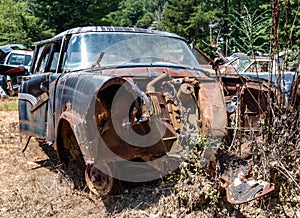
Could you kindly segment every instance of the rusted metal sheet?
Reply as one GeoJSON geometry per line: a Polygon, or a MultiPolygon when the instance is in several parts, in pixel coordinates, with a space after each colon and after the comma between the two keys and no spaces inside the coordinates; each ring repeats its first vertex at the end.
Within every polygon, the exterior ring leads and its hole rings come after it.
{"type": "MultiPolygon", "coordinates": [[[[178,167],[178,161],[174,161],[174,156],[188,146],[191,140],[196,139],[200,134],[221,140],[227,136],[227,115],[223,88],[218,81],[202,71],[197,61],[181,37],[172,34],[138,29],[89,27],[69,30],[53,38],[41,42],[36,45],[31,75],[23,77],[22,85],[19,96],[20,130],[28,134],[46,138],[56,148],[59,158],[66,164],[77,159],[84,159],[85,177],[88,186],[93,192],[104,195],[114,191],[116,180],[124,180],[140,182],[159,178],[178,167]],[[49,58],[46,64],[41,60],[49,58]]],[[[230,93],[240,89],[229,84],[224,84],[230,93]]],[[[246,105],[243,110],[258,112],[246,105]]],[[[231,190],[233,196],[235,191],[231,190]]]]}
{"type": "Polygon", "coordinates": [[[224,106],[224,99],[223,92],[218,88],[219,84],[213,82],[208,80],[200,84],[200,89],[198,95],[199,95],[198,102],[200,108],[201,116],[202,134],[213,137],[218,137],[222,138],[225,135],[227,135],[227,129],[226,131],[227,123],[227,116],[223,115],[226,114],[226,109],[224,106]]]}
{"type": "Polygon", "coordinates": [[[219,178],[225,181],[226,197],[228,201],[233,204],[242,204],[263,196],[274,190],[275,186],[274,184],[261,180],[257,180],[253,177],[249,177],[249,173],[251,172],[251,166],[248,161],[233,153],[228,152],[219,148],[214,147],[209,147],[203,152],[201,164],[208,166],[210,170],[215,170],[219,178]]]}
{"type": "Polygon", "coordinates": [[[219,174],[220,178],[226,182],[226,192],[227,200],[231,203],[236,204],[240,204],[245,203],[254,199],[265,195],[270,192],[274,190],[275,185],[271,183],[253,178],[248,178],[248,175],[251,170],[251,167],[247,161],[233,154],[224,151],[218,150],[217,155],[219,174]]]}
{"type": "Polygon", "coordinates": [[[245,78],[239,75],[227,75],[220,77],[220,79],[224,89],[224,93],[226,101],[227,109],[231,122],[235,122],[235,128],[241,131],[258,131],[261,125],[266,117],[267,111],[267,97],[270,90],[270,97],[274,99],[274,90],[272,87],[268,88],[268,84],[261,82],[257,82],[245,79],[245,78]]]}

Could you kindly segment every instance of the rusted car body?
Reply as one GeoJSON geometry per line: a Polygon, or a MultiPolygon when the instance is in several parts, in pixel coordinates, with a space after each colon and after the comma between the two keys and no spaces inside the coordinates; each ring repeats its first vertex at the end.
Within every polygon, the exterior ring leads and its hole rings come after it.
{"type": "MultiPolygon", "coordinates": [[[[191,141],[202,135],[222,141],[227,135],[227,113],[222,87],[217,79],[206,74],[202,69],[183,38],[178,35],[146,29],[111,27],[84,27],[68,30],[50,39],[39,42],[36,46],[30,76],[24,76],[19,95],[19,111],[20,131],[29,135],[46,139],[56,150],[60,159],[68,165],[74,160],[84,159],[86,183],[92,192],[104,195],[113,192],[118,180],[141,182],[159,178],[178,168],[178,156],[182,156],[182,150],[191,147],[191,141]]],[[[264,194],[271,190],[265,185],[254,191],[246,181],[242,186],[252,196],[247,196],[247,200],[238,198],[239,193],[235,193],[231,203],[242,203],[260,196],[262,189],[264,194]]],[[[227,181],[230,187],[235,187],[236,179],[234,176],[227,181]]],[[[240,168],[235,167],[234,172],[240,168]]],[[[237,171],[234,175],[240,175],[237,171]]]]}
{"type": "Polygon", "coordinates": [[[228,129],[233,129],[247,134],[249,132],[259,132],[260,128],[264,123],[267,116],[268,110],[268,99],[267,101],[269,95],[274,100],[275,91],[273,87],[269,87],[267,83],[260,82],[255,80],[251,80],[240,75],[235,74],[226,75],[220,76],[220,80],[222,85],[224,89],[224,93],[229,120],[229,124],[228,129]]]}
{"type": "Polygon", "coordinates": [[[288,104],[298,109],[299,96],[296,93],[299,76],[297,71],[290,71],[282,69],[283,67],[282,60],[277,58],[271,58],[268,56],[255,56],[254,58],[241,54],[235,54],[230,57],[225,64],[218,66],[217,73],[224,88],[224,93],[230,120],[234,127],[241,131],[247,132],[252,131],[258,132],[264,122],[268,112],[267,110],[268,98],[272,99],[272,102],[280,101],[281,104],[288,104]],[[228,66],[232,66],[234,68],[228,68],[228,66]]]}
{"type": "MultiPolygon", "coordinates": [[[[24,77],[19,95],[20,129],[29,135],[44,138],[55,146],[59,156],[65,163],[78,156],[82,155],[86,164],[86,179],[90,189],[103,194],[111,192],[113,188],[113,180],[108,178],[106,184],[98,184],[107,176],[100,171],[109,174],[114,173],[109,165],[121,163],[120,168],[129,163],[150,162],[180,150],[183,142],[187,142],[201,134],[222,139],[226,135],[227,117],[223,93],[218,81],[202,72],[197,61],[183,39],[177,35],[150,30],[130,28],[97,27],[73,28],[50,39],[40,42],[36,46],[30,75],[24,77]]],[[[144,173],[144,176],[138,176],[137,181],[148,180],[150,173],[144,173]]],[[[117,173],[122,180],[132,179],[132,175],[120,175],[122,171],[117,173]]],[[[157,169],[162,169],[163,161],[154,166],[157,169]]]]}
{"type": "Polygon", "coordinates": [[[245,62],[243,66],[238,69],[235,73],[248,77],[250,80],[259,81],[266,83],[269,81],[273,84],[278,86],[281,93],[285,95],[286,99],[288,100],[293,85],[297,77],[297,71],[290,71],[283,69],[282,63],[283,61],[279,59],[273,59],[267,56],[265,57],[259,56],[245,62]]]}

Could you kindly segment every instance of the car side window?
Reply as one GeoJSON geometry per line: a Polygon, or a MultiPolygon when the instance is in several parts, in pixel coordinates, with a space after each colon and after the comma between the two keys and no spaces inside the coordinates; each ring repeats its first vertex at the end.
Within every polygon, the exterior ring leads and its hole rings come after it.
{"type": "Polygon", "coordinates": [[[48,72],[56,72],[58,61],[59,54],[61,42],[59,41],[57,42],[50,43],[44,46],[39,49],[38,61],[36,65],[35,72],[41,73],[48,72]]]}
{"type": "Polygon", "coordinates": [[[44,73],[46,68],[46,64],[49,56],[50,48],[52,46],[47,45],[43,45],[45,46],[41,46],[38,51],[37,64],[36,62],[35,71],[37,73],[44,73]]]}
{"type": "Polygon", "coordinates": [[[41,73],[45,72],[46,66],[47,61],[49,57],[49,53],[46,54],[42,57],[40,66],[38,72],[42,72],[41,73]]]}
{"type": "Polygon", "coordinates": [[[52,62],[51,60],[50,64],[51,62],[50,67],[49,71],[51,72],[55,72],[57,67],[59,54],[59,50],[54,52],[53,53],[52,62]]]}

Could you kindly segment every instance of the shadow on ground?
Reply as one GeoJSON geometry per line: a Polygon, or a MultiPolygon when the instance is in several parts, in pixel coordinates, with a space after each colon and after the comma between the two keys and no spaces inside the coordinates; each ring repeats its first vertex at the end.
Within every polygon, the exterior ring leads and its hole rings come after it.
{"type": "MultiPolygon", "coordinates": [[[[116,194],[112,195],[105,196],[99,197],[95,195],[93,197],[100,201],[102,199],[105,206],[107,212],[111,214],[116,214],[128,209],[134,209],[145,210],[150,207],[154,204],[158,202],[162,196],[167,196],[171,194],[173,190],[175,183],[173,182],[167,183],[161,179],[158,179],[153,181],[136,183],[132,182],[120,182],[120,187],[116,194]]],[[[46,168],[55,173],[59,173],[69,180],[74,184],[74,188],[79,191],[85,196],[89,191],[86,185],[84,177],[84,169],[78,169],[79,163],[73,163],[74,165],[70,167],[66,166],[59,160],[55,150],[45,142],[39,142],[39,145],[48,157],[48,159],[34,162],[40,166],[31,169],[34,170],[41,168],[46,168]]]]}

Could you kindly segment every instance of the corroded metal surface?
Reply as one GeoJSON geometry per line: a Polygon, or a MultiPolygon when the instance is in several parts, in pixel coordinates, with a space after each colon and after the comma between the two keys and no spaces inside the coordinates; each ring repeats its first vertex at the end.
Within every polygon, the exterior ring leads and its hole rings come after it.
{"type": "Polygon", "coordinates": [[[217,155],[219,174],[220,178],[226,182],[226,192],[227,200],[231,203],[236,204],[240,204],[245,203],[254,199],[265,195],[270,192],[274,190],[275,185],[271,183],[253,178],[249,178],[247,177],[251,169],[251,167],[247,161],[233,154],[218,150],[217,155]]]}
{"type": "MultiPolygon", "coordinates": [[[[199,64],[181,37],[172,34],[138,29],[92,27],[90,28],[78,28],[64,32],[51,39],[45,40],[36,45],[31,75],[23,77],[19,98],[19,114],[21,131],[31,136],[43,137],[54,146],[61,160],[67,164],[72,160],[82,157],[85,163],[85,178],[89,188],[95,193],[106,195],[113,191],[117,180],[141,182],[159,178],[178,168],[178,162],[173,158],[200,135],[222,140],[228,135],[227,130],[228,123],[225,99],[237,91],[245,99],[253,94],[247,93],[252,87],[249,82],[247,89],[241,89],[241,82],[233,84],[224,82],[222,87],[219,82],[202,71],[199,64]],[[86,45],[90,39],[97,39],[90,47],[86,45]],[[224,97],[223,88],[227,90],[224,97]]],[[[261,112],[260,109],[241,104],[246,119],[254,117],[261,112]]],[[[230,201],[242,201],[231,187],[232,179],[227,180],[230,193],[230,201]]],[[[242,123],[243,128],[255,125],[252,123],[242,123]]],[[[243,190],[248,192],[249,188],[243,186],[243,190]]],[[[255,99],[261,95],[254,95],[255,99]]],[[[251,196],[257,196],[256,192],[251,196]]]]}
{"type": "Polygon", "coordinates": [[[274,98],[274,88],[268,88],[267,84],[261,82],[257,82],[245,79],[245,78],[239,75],[227,75],[220,78],[222,84],[224,88],[224,93],[227,107],[227,111],[231,120],[234,124],[235,128],[241,131],[258,131],[261,125],[266,117],[267,111],[267,98],[270,90],[270,97],[274,98]]]}
{"type": "Polygon", "coordinates": [[[231,153],[215,147],[208,147],[202,154],[202,159],[201,164],[207,167],[211,171],[215,170],[218,177],[226,183],[225,190],[226,188],[226,197],[228,201],[233,204],[242,204],[263,196],[274,190],[275,186],[274,184],[261,180],[257,180],[254,178],[248,176],[251,171],[251,166],[248,161],[233,153],[231,153]]]}

